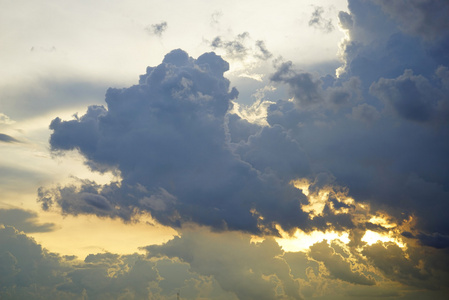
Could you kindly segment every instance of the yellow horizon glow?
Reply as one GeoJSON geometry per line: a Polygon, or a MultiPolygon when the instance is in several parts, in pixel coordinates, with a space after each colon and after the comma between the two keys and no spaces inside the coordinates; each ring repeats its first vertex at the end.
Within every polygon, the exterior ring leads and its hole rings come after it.
{"type": "Polygon", "coordinates": [[[32,237],[40,244],[49,251],[63,255],[74,255],[83,260],[88,254],[109,252],[124,255],[124,254],[143,253],[139,248],[144,246],[165,243],[179,233],[171,228],[158,224],[148,215],[142,215],[137,222],[127,224],[118,219],[102,218],[95,216],[88,216],[84,215],[76,216],[62,216],[56,212],[39,212],[40,218],[46,222],[52,222],[56,224],[58,229],[52,232],[34,233],[27,233],[27,235],[32,237]]]}

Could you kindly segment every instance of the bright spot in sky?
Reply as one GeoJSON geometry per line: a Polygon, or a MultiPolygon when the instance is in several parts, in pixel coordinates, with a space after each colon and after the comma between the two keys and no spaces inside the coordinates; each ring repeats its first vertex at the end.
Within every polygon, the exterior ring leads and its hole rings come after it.
{"type": "Polygon", "coordinates": [[[362,239],[362,241],[366,242],[369,245],[375,244],[379,241],[384,243],[388,242],[392,242],[397,244],[399,247],[404,248],[406,245],[396,238],[392,236],[392,233],[390,232],[387,234],[383,234],[379,233],[369,230],[368,229],[362,239]]]}
{"type": "Polygon", "coordinates": [[[307,251],[309,247],[316,243],[326,240],[330,242],[334,240],[339,240],[345,244],[347,244],[350,242],[349,235],[347,232],[338,233],[334,231],[320,232],[322,231],[315,231],[307,233],[301,230],[297,230],[293,236],[294,237],[289,237],[287,233],[280,230],[282,237],[276,239],[277,243],[287,252],[307,251]]]}

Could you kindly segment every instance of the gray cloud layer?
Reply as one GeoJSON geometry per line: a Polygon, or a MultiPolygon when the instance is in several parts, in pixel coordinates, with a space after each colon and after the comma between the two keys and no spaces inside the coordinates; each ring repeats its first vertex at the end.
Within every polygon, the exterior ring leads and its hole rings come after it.
{"type": "Polygon", "coordinates": [[[200,228],[182,231],[182,235],[162,245],[146,246],[147,255],[121,255],[110,253],[90,254],[82,261],[72,256],[61,256],[47,251],[30,238],[11,227],[0,225],[0,298],[8,299],[149,299],[174,300],[179,290],[183,299],[220,299],[224,300],[269,299],[351,299],[387,297],[398,299],[445,299],[448,290],[445,284],[449,278],[446,268],[448,262],[447,255],[427,249],[414,248],[402,249],[392,243],[386,244],[378,243],[364,248],[363,257],[357,255],[353,248],[349,251],[336,242],[330,244],[324,241],[311,246],[309,252],[284,252],[274,240],[268,239],[261,243],[250,243],[250,237],[236,232],[216,233],[200,228]]]}

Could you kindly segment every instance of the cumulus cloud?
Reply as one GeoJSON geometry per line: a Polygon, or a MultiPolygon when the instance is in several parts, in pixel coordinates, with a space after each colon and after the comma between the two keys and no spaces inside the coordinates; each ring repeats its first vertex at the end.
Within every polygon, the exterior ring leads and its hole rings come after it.
{"type": "MultiPolygon", "coordinates": [[[[77,149],[86,157],[88,165],[95,171],[118,170],[123,182],[102,186],[84,180],[79,187],[72,186],[62,187],[53,190],[40,189],[39,200],[47,210],[55,202],[61,207],[63,212],[72,214],[83,213],[114,217],[130,220],[136,209],[148,210],[160,222],[167,225],[178,226],[185,222],[191,221],[221,229],[237,229],[256,233],[276,231],[274,224],[279,224],[287,230],[297,226],[306,227],[307,216],[300,210],[300,202],[305,199],[302,193],[289,184],[289,180],[282,180],[270,172],[264,174],[264,165],[244,161],[232,151],[226,137],[225,122],[227,112],[238,93],[236,89],[230,89],[228,80],[222,77],[229,64],[213,53],[205,53],[197,59],[190,58],[183,50],[175,50],[165,56],[162,65],[147,68],[147,73],[141,76],[139,84],[125,89],[109,89],[106,95],[107,109],[102,106],[90,106],[84,116],[67,121],[55,118],[49,127],[54,131],[49,141],[54,152],[77,149]]],[[[273,135],[280,134],[279,138],[293,145],[289,152],[298,148],[280,131],[274,131],[273,135]]],[[[307,161],[300,157],[295,168],[307,168],[307,161]]]]}
{"type": "Polygon", "coordinates": [[[352,112],[351,117],[357,120],[359,120],[365,123],[369,124],[375,121],[380,118],[381,115],[375,107],[365,103],[359,105],[352,108],[352,112]]]}
{"type": "Polygon", "coordinates": [[[447,35],[449,28],[449,23],[446,18],[449,14],[449,5],[447,1],[441,0],[434,1],[426,0],[418,0],[406,1],[402,0],[398,1],[389,1],[383,0],[379,2],[384,11],[385,11],[400,23],[400,28],[409,33],[418,35],[426,39],[433,39],[443,35],[447,35]]]}
{"type": "Polygon", "coordinates": [[[288,61],[282,63],[277,66],[276,72],[271,75],[270,80],[276,83],[283,83],[288,85],[289,92],[294,102],[299,109],[313,110],[326,109],[338,110],[342,107],[347,105],[352,101],[358,98],[360,93],[360,81],[357,77],[349,78],[347,81],[339,82],[329,75],[323,78],[317,78],[317,76],[308,72],[300,71],[295,69],[292,62],[288,61]]]}
{"type": "MultiPolygon", "coordinates": [[[[379,5],[370,1],[349,1],[350,13],[340,13],[340,21],[348,31],[349,38],[342,47],[345,66],[338,78],[329,75],[322,77],[295,69],[292,62],[280,63],[271,78],[272,82],[286,85],[292,98],[267,105],[266,126],[253,124],[229,112],[231,101],[236,99],[238,93],[223,76],[229,65],[214,53],[208,53],[194,59],[179,49],[168,54],[161,65],[147,68],[138,85],[123,89],[109,89],[106,96],[107,107],[91,106],[83,116],[65,122],[57,118],[50,123],[53,131],[50,142],[54,152],[78,149],[92,169],[99,171],[111,170],[121,174],[122,182],[101,186],[86,181],[78,187],[61,187],[52,191],[41,190],[40,199],[46,209],[56,202],[66,214],[87,213],[130,220],[137,210],[148,210],[161,223],[178,227],[187,222],[194,222],[222,230],[235,229],[256,233],[277,234],[276,224],[286,230],[320,228],[352,228],[360,226],[345,213],[337,214],[334,208],[343,204],[331,200],[323,206],[321,216],[310,218],[311,211],[305,212],[311,200],[290,184],[291,180],[306,178],[311,182],[319,182],[320,173],[336,179],[332,184],[348,188],[348,196],[358,202],[370,204],[371,209],[387,211],[399,224],[412,218],[416,219],[416,236],[447,235],[449,229],[444,215],[436,207],[446,206],[448,174],[447,169],[448,132],[445,123],[448,74],[444,56],[428,50],[431,45],[403,33],[393,19],[387,16],[379,5]],[[365,17],[369,10],[372,18],[365,17]],[[440,124],[429,127],[427,123],[440,124]],[[361,122],[370,126],[360,126],[361,122]]],[[[233,55],[244,55],[248,49],[242,43],[250,37],[246,32],[238,36],[235,41],[227,41],[218,36],[212,43],[213,47],[226,49],[233,55]]]]}
{"type": "MultiPolygon", "coordinates": [[[[412,32],[404,29],[404,19],[385,2],[371,1],[349,1],[349,12],[339,13],[340,23],[349,35],[341,47],[343,64],[338,76],[320,76],[296,69],[292,61],[278,64],[269,82],[287,86],[291,98],[257,104],[267,109],[265,122],[256,122],[230,110],[239,93],[223,75],[229,68],[228,63],[214,53],[206,53],[195,59],[180,49],[169,52],[159,66],[149,67],[137,85],[122,89],[109,89],[106,95],[107,106],[90,106],[84,115],[67,121],[57,118],[52,121],[50,145],[55,153],[76,149],[86,158],[86,164],[94,171],[112,171],[121,175],[121,181],[102,185],[83,179],[74,185],[40,189],[38,197],[45,210],[57,205],[66,214],[94,214],[101,217],[117,217],[129,222],[142,211],[148,211],[158,222],[182,229],[182,234],[165,244],[145,247],[148,256],[136,258],[149,268],[157,268],[156,260],[185,274],[185,280],[200,281],[206,286],[219,285],[231,299],[333,297],[335,289],[343,290],[342,298],[367,296],[412,297],[404,287],[419,287],[424,294],[443,299],[447,292],[448,265],[447,261],[449,194],[449,131],[447,125],[449,75],[445,36],[437,22],[426,29],[416,25],[412,32]],[[328,242],[315,243],[306,253],[285,253],[271,237],[259,244],[252,243],[248,234],[293,236],[298,227],[307,233],[313,229],[347,231],[350,242],[346,245],[328,242]],[[387,236],[390,242],[368,243],[365,236],[368,229],[377,234],[387,236]],[[189,232],[185,227],[192,222],[212,229],[199,229],[189,232]],[[435,30],[431,40],[421,37],[426,30],[435,30]]],[[[74,271],[72,281],[77,289],[99,294],[101,289],[83,287],[83,276],[102,277],[108,272],[95,268],[120,260],[118,270],[124,269],[124,257],[105,255],[87,259],[93,271],[74,271]]],[[[248,55],[249,34],[242,34],[233,39],[217,37],[210,45],[234,58],[243,59],[248,55]]],[[[151,271],[146,280],[161,285],[163,281],[151,271]]],[[[104,279],[103,287],[120,286],[116,280],[104,279]]],[[[259,53],[268,53],[263,43],[258,43],[259,53]]]]}
{"type": "MultiPolygon", "coordinates": [[[[449,119],[449,99],[445,89],[439,89],[433,86],[429,80],[421,75],[414,75],[412,70],[406,69],[404,74],[394,79],[388,79],[382,78],[377,82],[372,84],[370,88],[370,92],[381,99],[387,107],[391,109],[405,119],[420,122],[440,121],[446,123],[449,119]]],[[[440,67],[439,71],[443,74],[447,67],[440,67]]]]}
{"type": "MultiPolygon", "coordinates": [[[[349,196],[360,202],[369,202],[373,210],[385,210],[401,223],[413,216],[416,223],[417,236],[421,237],[423,244],[432,245],[424,238],[438,235],[447,236],[448,230],[446,208],[446,202],[449,174],[444,166],[448,164],[447,154],[449,132],[447,128],[447,56],[438,50],[446,43],[444,39],[436,39],[430,42],[403,32],[397,19],[388,15],[378,3],[371,1],[349,1],[349,13],[343,12],[339,13],[341,25],[348,31],[349,39],[344,43],[342,48],[345,65],[338,78],[318,77],[306,72],[296,70],[291,62],[280,64],[270,79],[275,82],[286,84],[290,90],[291,101],[281,100],[268,107],[267,123],[271,126],[279,125],[289,132],[289,136],[300,144],[314,171],[324,171],[334,176],[335,183],[349,188],[349,196]],[[360,122],[368,125],[360,127],[360,122]]],[[[436,34],[444,35],[436,30],[436,34]]]]}

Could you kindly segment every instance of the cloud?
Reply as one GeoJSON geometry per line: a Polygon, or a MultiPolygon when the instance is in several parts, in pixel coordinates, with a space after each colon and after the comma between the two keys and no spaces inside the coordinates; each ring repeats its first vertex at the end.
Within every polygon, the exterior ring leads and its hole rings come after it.
{"type": "Polygon", "coordinates": [[[6,134],[4,134],[0,133],[0,142],[11,143],[15,143],[19,142],[18,140],[6,134]]]}
{"type": "MultiPolygon", "coordinates": [[[[291,61],[280,63],[271,77],[271,82],[286,85],[292,99],[263,104],[267,107],[266,126],[254,124],[232,115],[229,110],[238,93],[222,75],[230,66],[214,53],[206,53],[194,60],[181,50],[171,51],[159,66],[147,68],[138,85],[123,89],[109,89],[106,96],[107,107],[91,105],[84,116],[67,121],[57,118],[51,122],[52,135],[50,141],[54,152],[78,149],[92,169],[102,172],[108,170],[122,174],[122,182],[102,186],[86,181],[75,187],[61,187],[51,191],[41,190],[40,199],[46,209],[56,203],[64,213],[84,213],[121,218],[129,222],[139,210],[149,211],[162,224],[179,227],[188,222],[210,226],[219,230],[239,230],[260,234],[279,234],[276,225],[287,231],[333,228],[340,230],[364,228],[346,213],[337,212],[341,202],[330,199],[320,204],[321,212],[317,215],[303,209],[313,206],[310,199],[289,183],[303,177],[319,186],[320,177],[333,178],[325,184],[347,188],[347,196],[359,203],[365,203],[374,211],[383,211],[401,225],[412,218],[416,224],[414,235],[423,237],[435,234],[448,235],[447,217],[438,208],[446,206],[448,174],[447,167],[448,131],[445,126],[448,82],[444,56],[428,50],[438,46],[424,43],[418,37],[405,34],[377,3],[349,1],[350,13],[340,13],[340,20],[347,30],[349,38],[342,47],[345,64],[339,77],[317,75],[296,69],[291,61]]],[[[211,44],[234,55],[245,55],[247,49],[244,44],[250,35],[245,33],[230,41],[218,37],[211,44]]]]}
{"type": "Polygon", "coordinates": [[[32,211],[19,209],[0,209],[0,222],[5,225],[13,226],[13,227],[26,233],[43,232],[49,232],[55,230],[55,223],[49,223],[39,224],[37,220],[37,213],[32,211]]]}
{"type": "Polygon", "coordinates": [[[327,109],[338,110],[342,107],[348,105],[353,100],[359,97],[360,91],[360,80],[354,77],[342,82],[337,81],[330,75],[320,78],[308,72],[295,70],[292,61],[280,63],[277,67],[276,72],[271,75],[270,80],[277,83],[283,83],[288,85],[290,96],[293,96],[293,101],[299,109],[303,109],[311,111],[323,109],[327,109]]]}
{"type": "Polygon", "coordinates": [[[333,31],[335,27],[332,23],[332,19],[327,19],[323,17],[324,9],[323,7],[318,6],[316,6],[308,23],[308,25],[311,27],[317,28],[326,33],[333,31]]]}
{"type": "Polygon", "coordinates": [[[359,105],[352,108],[352,112],[351,117],[357,120],[359,120],[365,123],[370,124],[379,119],[381,115],[375,107],[365,103],[359,105]]]}
{"type": "Polygon", "coordinates": [[[168,26],[167,22],[163,21],[163,22],[155,24],[153,24],[145,28],[146,31],[151,34],[159,36],[159,37],[167,30],[168,26]]]}
{"type": "Polygon", "coordinates": [[[19,233],[12,227],[0,225],[0,275],[2,288],[0,294],[4,298],[11,298],[15,297],[22,298],[36,298],[35,291],[39,285],[39,291],[46,294],[51,297],[59,298],[59,294],[56,290],[55,287],[65,281],[62,277],[64,268],[58,268],[59,261],[58,257],[44,252],[41,247],[32,240],[23,234],[19,233]]]}
{"type": "Polygon", "coordinates": [[[181,238],[176,238],[163,245],[146,247],[149,257],[166,256],[170,258],[176,257],[189,264],[192,271],[208,276],[213,276],[224,290],[235,293],[238,299],[273,299],[283,297],[287,299],[301,299],[298,285],[289,274],[289,267],[279,256],[284,253],[274,240],[267,240],[259,244],[250,243],[249,236],[244,236],[238,233],[215,234],[202,230],[184,232],[181,238]]]}
{"type": "Polygon", "coordinates": [[[415,248],[412,243],[407,249],[400,248],[391,243],[377,243],[357,250],[338,242],[320,242],[311,246],[308,252],[285,252],[271,237],[262,242],[252,242],[250,235],[237,232],[213,232],[205,228],[192,227],[183,229],[179,236],[161,245],[146,246],[147,255],[134,254],[124,255],[109,253],[90,254],[82,261],[72,256],[59,256],[44,249],[32,239],[12,227],[0,225],[0,297],[7,299],[17,297],[29,299],[49,298],[66,299],[92,298],[97,299],[135,299],[154,298],[164,300],[175,299],[178,290],[182,298],[191,299],[201,298],[230,300],[243,299],[301,299],[315,297],[330,299],[390,296],[410,298],[417,292],[413,287],[419,287],[423,296],[433,295],[435,299],[444,299],[447,291],[447,253],[433,248],[415,248]]]}
{"type": "MultiPolygon", "coordinates": [[[[186,222],[194,222],[220,229],[234,229],[258,233],[266,231],[276,233],[275,224],[280,224],[286,231],[298,226],[307,227],[307,215],[300,210],[300,201],[305,200],[300,191],[290,185],[288,180],[281,179],[271,172],[265,173],[265,166],[243,160],[232,151],[227,141],[225,126],[227,112],[238,93],[222,75],[228,68],[228,63],[213,53],[207,53],[194,60],[181,50],[175,50],[166,55],[162,64],[156,67],[147,67],[147,74],[140,76],[140,84],[124,89],[109,89],[106,95],[107,108],[100,106],[90,106],[84,116],[67,121],[55,118],[49,127],[54,131],[49,141],[54,152],[78,149],[87,159],[86,164],[96,171],[115,170],[121,174],[122,182],[101,186],[89,181],[80,182],[80,187],[72,186],[40,190],[39,200],[47,210],[54,202],[60,206],[63,212],[73,214],[84,213],[121,218],[128,221],[137,210],[148,210],[160,223],[177,227],[186,222]]],[[[295,168],[307,167],[307,161],[300,157],[295,168]]],[[[287,137],[279,130],[272,133],[282,140],[287,137]]],[[[286,151],[298,149],[294,142],[286,140],[286,145],[291,144],[293,148],[286,151]]],[[[273,155],[278,155],[274,149],[273,155]]]]}
{"type": "Polygon", "coordinates": [[[340,13],[340,21],[348,31],[349,38],[343,45],[344,70],[338,78],[314,76],[310,73],[296,70],[291,62],[280,64],[271,78],[274,82],[286,84],[292,97],[291,101],[281,100],[268,107],[267,121],[270,126],[281,125],[292,139],[298,142],[308,157],[312,170],[332,174],[337,184],[348,188],[349,196],[359,202],[369,203],[373,211],[382,210],[395,217],[398,222],[404,222],[412,216],[416,223],[415,229],[422,234],[423,243],[433,244],[423,239],[437,233],[443,236],[448,234],[447,214],[440,208],[446,206],[449,173],[440,166],[448,164],[447,156],[449,132],[447,128],[447,70],[448,62],[446,56],[433,50],[443,47],[445,39],[436,39],[430,42],[402,32],[397,22],[385,13],[379,5],[371,1],[349,1],[350,13],[340,13]]]}
{"type": "Polygon", "coordinates": [[[224,37],[220,36],[215,37],[209,45],[216,51],[221,49],[225,51],[225,55],[224,55],[227,59],[244,60],[248,60],[255,59],[264,61],[270,59],[273,55],[268,49],[264,40],[253,40],[248,32],[244,32],[240,34],[229,40],[224,37]]]}
{"type": "Polygon", "coordinates": [[[350,262],[345,260],[339,253],[335,253],[334,249],[328,245],[327,241],[323,241],[323,242],[315,244],[310,247],[310,256],[314,259],[319,261],[323,261],[324,264],[329,271],[331,276],[349,282],[357,284],[366,285],[375,285],[375,280],[359,272],[352,270],[350,262]]]}
{"type": "Polygon", "coordinates": [[[447,267],[447,261],[446,252],[436,252],[435,249],[421,248],[402,249],[393,243],[387,243],[383,244],[379,242],[365,248],[362,253],[370,260],[377,269],[378,267],[386,277],[411,286],[422,287],[429,289],[444,289],[442,283],[448,279],[447,267]],[[441,272],[444,268],[446,270],[441,272]]]}
{"type": "Polygon", "coordinates": [[[383,10],[400,23],[400,28],[406,32],[418,35],[425,39],[433,39],[443,35],[447,35],[449,29],[449,25],[447,21],[447,17],[449,13],[449,4],[443,0],[432,1],[426,0],[420,0],[406,1],[402,0],[398,1],[389,1],[381,0],[380,4],[383,10]]]}
{"type": "Polygon", "coordinates": [[[247,55],[248,50],[245,45],[246,42],[249,37],[249,32],[244,32],[236,36],[235,40],[227,41],[222,38],[223,37],[218,36],[214,38],[210,45],[214,49],[220,48],[225,50],[227,56],[234,58],[239,58],[241,59],[247,55]]]}
{"type": "Polygon", "coordinates": [[[273,56],[272,54],[267,48],[264,41],[260,40],[257,40],[255,45],[257,50],[261,53],[257,56],[260,58],[264,60],[266,60],[272,57],[273,56]]]}
{"type": "MultiPolygon", "coordinates": [[[[404,70],[404,74],[394,79],[388,79],[382,78],[377,82],[372,84],[370,88],[370,92],[382,100],[386,106],[404,118],[412,121],[423,122],[446,122],[449,118],[449,97],[447,96],[446,89],[440,90],[436,87],[426,78],[421,75],[415,76],[412,70],[404,70]]],[[[440,67],[440,72],[448,71],[446,67],[440,67]]]]}
{"type": "Polygon", "coordinates": [[[12,227],[0,225],[0,298],[5,299],[60,299],[64,300],[85,298],[94,299],[139,299],[154,298],[166,300],[176,298],[176,290],[181,290],[182,297],[195,300],[199,297],[235,300],[236,298],[228,295],[213,278],[205,277],[189,271],[185,264],[177,260],[162,259],[158,260],[150,260],[139,254],[123,255],[108,253],[89,254],[83,262],[72,256],[59,256],[44,249],[32,239],[12,227]]]}

